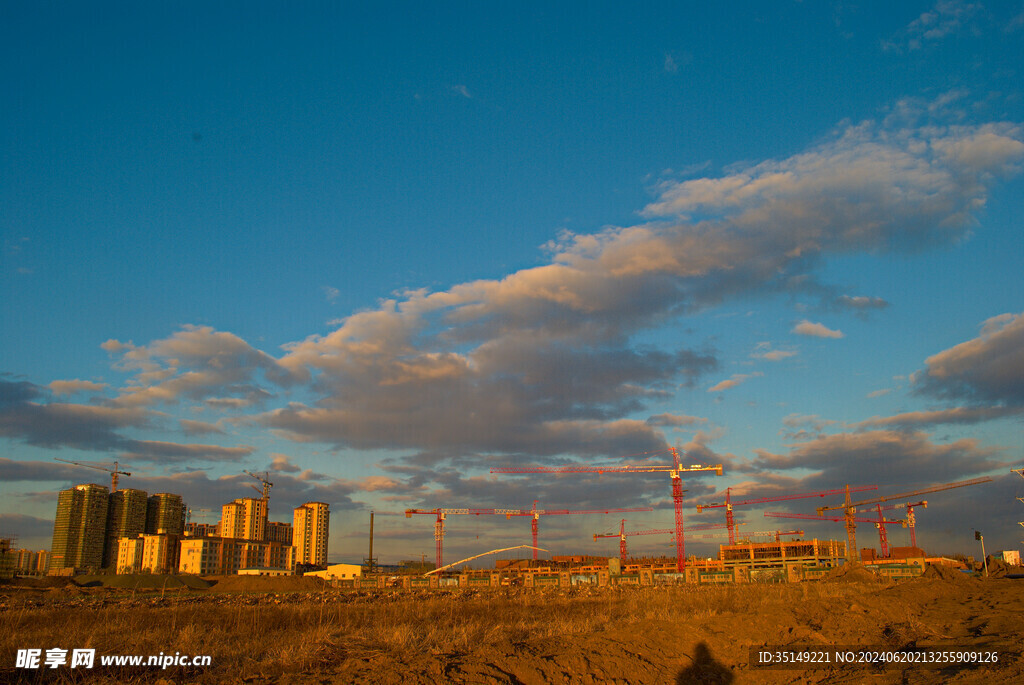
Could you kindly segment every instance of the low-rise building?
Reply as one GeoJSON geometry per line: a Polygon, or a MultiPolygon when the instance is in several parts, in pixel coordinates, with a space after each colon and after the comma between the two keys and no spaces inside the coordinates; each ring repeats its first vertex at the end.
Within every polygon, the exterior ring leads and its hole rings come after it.
{"type": "Polygon", "coordinates": [[[141,573],[144,548],[144,541],[141,535],[136,537],[123,537],[118,540],[118,550],[116,564],[116,572],[119,574],[130,574],[141,573]]]}
{"type": "Polygon", "coordinates": [[[174,534],[147,534],[142,536],[143,544],[142,568],[144,572],[150,572],[156,574],[175,573],[179,569],[181,536],[174,534]]]}
{"type": "Polygon", "coordinates": [[[194,522],[188,522],[185,527],[185,535],[192,537],[210,537],[218,535],[218,524],[210,524],[194,522]]]}
{"type": "Polygon", "coordinates": [[[292,575],[291,571],[285,569],[275,568],[265,568],[255,567],[253,568],[244,568],[238,570],[238,575],[253,576],[283,576],[292,575]]]}
{"type": "Polygon", "coordinates": [[[307,572],[302,575],[306,576],[310,576],[322,578],[329,581],[334,580],[341,580],[359,578],[362,574],[362,566],[358,564],[352,564],[341,563],[337,564],[329,564],[325,570],[307,572]]]}
{"type": "Polygon", "coordinates": [[[1014,566],[1021,566],[1021,558],[1019,550],[1006,550],[1004,551],[997,552],[997,557],[1009,565],[1014,566]]]}
{"type": "Polygon", "coordinates": [[[293,572],[295,563],[294,547],[277,542],[252,541],[234,538],[213,537],[191,538],[185,537],[181,542],[178,568],[180,572],[201,575],[219,575],[234,574],[244,568],[273,568],[293,572]]]}

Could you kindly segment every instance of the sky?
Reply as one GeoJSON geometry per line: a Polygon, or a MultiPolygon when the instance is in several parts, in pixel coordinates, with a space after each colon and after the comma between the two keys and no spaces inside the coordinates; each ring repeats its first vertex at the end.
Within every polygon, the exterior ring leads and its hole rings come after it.
{"type": "MultiPolygon", "coordinates": [[[[1024,445],[1024,305],[1022,295],[1024,180],[1024,2],[920,2],[643,3],[434,3],[272,5],[268,3],[18,3],[0,8],[0,179],[0,530],[32,548],[49,548],[58,490],[107,476],[60,460],[122,464],[121,486],[182,494],[197,521],[214,523],[222,503],[254,494],[246,470],[271,474],[271,520],[290,520],[292,508],[312,499],[332,506],[330,560],[359,560],[367,554],[369,511],[376,511],[374,553],[385,563],[434,556],[432,517],[402,515],[407,508],[653,509],[642,513],[542,517],[540,545],[553,554],[617,554],[617,544],[594,533],[673,527],[671,487],[666,475],[502,475],[491,467],[670,463],[674,446],[685,463],[723,464],[723,476],[697,472],[685,480],[687,524],[724,523],[721,508],[697,514],[694,504],[759,498],[866,485],[884,497],[986,475],[992,482],[929,495],[917,515],[918,543],[932,554],[979,554],[973,531],[984,533],[987,551],[1022,547],[1024,445]]],[[[449,517],[445,560],[530,541],[527,518],[449,517]]],[[[764,518],[765,510],[813,514],[815,504],[797,500],[735,509],[748,532],[801,527],[808,537],[845,539],[841,524],[764,518]]],[[[635,554],[673,554],[667,535],[629,538],[635,554]]],[[[686,551],[713,557],[717,541],[692,538],[686,551]]],[[[865,524],[857,542],[878,545],[873,526],[865,524]]],[[[894,526],[890,543],[906,545],[907,532],[894,526]]]]}

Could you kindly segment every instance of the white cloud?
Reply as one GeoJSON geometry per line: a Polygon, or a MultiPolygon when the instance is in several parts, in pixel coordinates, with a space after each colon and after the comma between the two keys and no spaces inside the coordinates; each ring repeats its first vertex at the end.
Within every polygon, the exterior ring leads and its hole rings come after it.
{"type": "MultiPolygon", "coordinates": [[[[966,235],[997,177],[1015,173],[1024,153],[1018,126],[1000,123],[979,126],[899,125],[891,120],[843,126],[828,139],[792,157],[736,166],[721,177],[665,181],[644,213],[651,221],[589,234],[565,233],[550,246],[550,261],[500,278],[459,283],[443,291],[406,290],[370,309],[341,319],[334,330],[287,345],[278,360],[230,333],[193,325],[143,346],[111,340],[103,344],[119,370],[132,375],[112,403],[140,422],[152,417],[148,407],[184,402],[230,411],[267,403],[301,384],[300,400],[261,413],[253,420],[290,439],[372,449],[416,449],[423,458],[458,460],[468,454],[585,455],[628,453],[665,447],[665,437],[652,422],[634,420],[651,400],[696,384],[719,363],[711,351],[654,347],[637,342],[641,335],[669,321],[750,293],[821,291],[813,269],[827,255],[917,250],[953,242],[966,235]]],[[[55,412],[25,400],[12,405],[0,419],[0,430],[44,443],[55,412]]],[[[64,440],[134,452],[110,417],[94,435],[66,435],[64,440]]],[[[842,333],[805,320],[795,332],[839,337],[842,333]]],[[[711,387],[712,393],[730,388],[760,373],[738,374],[711,387]]],[[[785,358],[791,350],[756,350],[766,362],[785,358]]],[[[878,301],[850,298],[848,306],[878,306],[878,301]]]]}
{"type": "Polygon", "coordinates": [[[776,350],[771,348],[771,343],[767,342],[762,342],[757,344],[754,351],[750,356],[753,358],[774,362],[797,356],[798,352],[794,350],[776,350]]]}
{"type": "Polygon", "coordinates": [[[979,336],[934,355],[925,360],[926,368],[915,374],[912,379],[917,391],[941,397],[987,402],[1002,402],[1016,406],[1024,406],[1024,313],[1007,313],[985,320],[979,336]]]}
{"type": "Polygon", "coordinates": [[[763,376],[763,373],[759,372],[754,372],[749,374],[734,374],[729,379],[721,381],[708,389],[707,392],[718,392],[733,388],[743,383],[751,378],[763,376]]]}
{"type": "Polygon", "coordinates": [[[802,320],[795,325],[791,332],[796,334],[815,337],[838,339],[846,336],[839,330],[830,329],[823,324],[806,320],[802,320]]]}
{"type": "Polygon", "coordinates": [[[272,357],[254,348],[234,334],[214,330],[210,327],[187,325],[170,337],[141,347],[110,340],[101,346],[113,355],[119,355],[114,364],[116,369],[137,372],[112,402],[119,406],[147,406],[164,403],[174,403],[182,399],[203,400],[227,392],[251,403],[270,394],[258,384],[261,376],[274,385],[289,386],[309,377],[304,369],[290,370],[284,368],[272,357]]]}
{"type": "Polygon", "coordinates": [[[58,380],[51,382],[48,386],[55,396],[60,396],[71,395],[79,392],[90,391],[98,392],[108,387],[109,384],[90,381],[74,379],[76,380],[58,380]]]}
{"type": "Polygon", "coordinates": [[[851,424],[851,428],[859,429],[872,428],[908,427],[944,424],[971,424],[1019,415],[1024,412],[1024,407],[955,407],[955,408],[936,410],[907,412],[885,417],[876,416],[857,423],[851,424]]]}
{"type": "Polygon", "coordinates": [[[180,419],[179,424],[184,433],[188,435],[217,434],[224,434],[223,428],[217,423],[210,423],[201,421],[185,419],[180,419]]]}
{"type": "Polygon", "coordinates": [[[648,425],[663,427],[681,427],[707,423],[708,419],[704,418],[686,415],[680,415],[668,413],[658,414],[647,419],[648,425]]]}
{"type": "Polygon", "coordinates": [[[981,3],[966,3],[959,0],[939,0],[934,8],[921,14],[908,25],[905,29],[892,39],[882,44],[884,48],[894,50],[905,48],[912,51],[920,49],[930,42],[936,42],[958,31],[982,9],[981,3]]]}
{"type": "Polygon", "coordinates": [[[935,444],[923,432],[877,430],[865,432],[822,435],[792,447],[787,455],[777,455],[764,450],[755,450],[758,455],[753,467],[771,471],[801,469],[818,472],[805,482],[811,490],[839,487],[846,483],[853,485],[897,483],[904,487],[954,480],[1003,467],[1007,463],[995,458],[1006,450],[998,447],[984,447],[975,439],[964,439],[945,444],[935,444]],[[884,474],[884,483],[877,481],[884,474]]]}
{"type": "Polygon", "coordinates": [[[841,307],[857,310],[880,309],[888,307],[889,303],[882,298],[878,297],[842,295],[836,299],[835,303],[841,307]]]}
{"type": "Polygon", "coordinates": [[[778,361],[795,356],[799,353],[791,350],[772,350],[758,355],[759,358],[769,361],[778,361]]]}
{"type": "Polygon", "coordinates": [[[814,337],[839,339],[845,337],[841,331],[830,329],[822,324],[808,321],[809,320],[802,320],[793,328],[791,332],[796,334],[814,337]]]}
{"type": "MultiPolygon", "coordinates": [[[[689,351],[658,351],[634,346],[633,336],[666,320],[754,291],[816,288],[812,269],[821,255],[911,250],[958,240],[970,226],[996,176],[1008,174],[1024,155],[1018,127],[1006,123],[971,127],[901,127],[868,122],[843,128],[831,139],[792,157],[737,168],[724,177],[663,182],[658,199],[644,210],[654,221],[590,234],[563,233],[550,247],[551,262],[499,278],[462,283],[440,292],[406,290],[374,309],[349,316],[332,332],[288,345],[279,364],[295,374],[310,373],[321,398],[313,405],[296,405],[265,414],[259,419],[288,437],[371,447],[413,446],[426,450],[479,450],[549,454],[564,448],[565,428],[592,433],[577,444],[592,446],[611,435],[601,428],[641,409],[646,399],[682,381],[691,385],[717,363],[711,354],[689,351]]],[[[806,320],[794,332],[831,337],[843,333],[806,320]]],[[[851,308],[881,308],[882,299],[859,295],[842,301],[851,308]]],[[[630,428],[645,445],[658,442],[647,424],[630,428]]],[[[738,384],[753,374],[740,374],[714,386],[718,391],[738,384]]],[[[781,359],[791,351],[758,350],[766,361],[781,359]]]]}
{"type": "Polygon", "coordinates": [[[271,454],[272,462],[268,468],[272,471],[287,473],[297,473],[301,471],[300,467],[292,463],[290,457],[286,455],[277,453],[271,454]]]}

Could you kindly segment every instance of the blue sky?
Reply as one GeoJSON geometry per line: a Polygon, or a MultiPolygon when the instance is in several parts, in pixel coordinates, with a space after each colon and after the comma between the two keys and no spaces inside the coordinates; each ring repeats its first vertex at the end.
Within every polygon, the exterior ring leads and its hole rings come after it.
{"type": "MultiPolygon", "coordinates": [[[[873,483],[885,495],[988,474],[994,483],[934,496],[919,517],[919,540],[933,552],[974,552],[973,528],[984,531],[989,548],[1019,548],[1024,514],[1020,417],[1024,407],[1024,313],[1021,305],[1024,4],[941,1],[910,3],[729,3],[709,8],[668,3],[547,6],[543,4],[280,8],[262,4],[15,6],[3,8],[0,200],[0,529],[47,548],[57,490],[92,477],[52,458],[129,463],[134,487],[179,492],[198,510],[251,494],[243,469],[273,471],[272,519],[313,498],[332,503],[332,558],[362,557],[369,509],[379,511],[377,550],[386,561],[431,554],[430,521],[384,515],[410,507],[591,508],[653,506],[628,525],[661,529],[672,522],[668,483],[659,480],[490,476],[498,465],[632,462],[676,444],[694,461],[726,464],[725,476],[689,479],[688,502],[718,500],[726,486],[751,497],[873,483]]],[[[526,541],[526,521],[453,521],[445,557],[526,541]]],[[[609,515],[543,521],[552,551],[614,553],[613,542],[591,540],[619,520],[609,515]]],[[[631,538],[636,552],[670,552],[667,540],[631,538]]],[[[841,538],[841,526],[808,526],[808,534],[841,538]]],[[[748,530],[771,527],[752,509],[748,530]]],[[[708,541],[687,548],[713,554],[708,541]]]]}

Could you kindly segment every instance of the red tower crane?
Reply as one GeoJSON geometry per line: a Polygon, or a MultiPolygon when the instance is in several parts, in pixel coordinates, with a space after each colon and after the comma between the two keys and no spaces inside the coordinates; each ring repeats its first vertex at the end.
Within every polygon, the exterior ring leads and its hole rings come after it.
{"type": "Polygon", "coordinates": [[[532,544],[533,548],[533,560],[537,560],[538,535],[539,521],[540,516],[553,515],[575,515],[598,514],[643,512],[653,511],[652,507],[630,508],[615,508],[595,510],[537,510],[537,504],[538,500],[534,500],[530,510],[517,510],[506,513],[507,519],[516,516],[531,516],[532,544]]]}
{"type": "MultiPolygon", "coordinates": [[[[726,488],[725,501],[721,503],[712,503],[695,506],[699,513],[708,508],[718,508],[725,507],[726,517],[729,533],[729,545],[735,544],[735,529],[733,517],[733,507],[806,498],[840,495],[844,493],[843,489],[797,494],[756,498],[735,502],[731,501],[731,488],[726,488]]],[[[872,490],[876,490],[878,486],[861,486],[855,488],[851,488],[851,492],[856,492],[872,490]]]]}
{"type": "MultiPolygon", "coordinates": [[[[637,531],[625,531],[624,526],[626,520],[624,518],[620,524],[620,531],[616,533],[594,534],[594,540],[601,538],[620,538],[620,559],[624,566],[627,558],[627,536],[640,535],[651,535],[662,534],[675,535],[675,529],[657,529],[637,531]]],[[[803,535],[803,530],[797,531],[763,531],[747,533],[748,536],[757,536],[774,535],[779,542],[779,535],[803,535]]],[[[696,531],[710,530],[725,527],[726,524],[703,524],[687,528],[687,532],[692,533],[696,531]]],[[[708,539],[721,537],[727,533],[709,533],[688,536],[691,538],[708,539]]]]}
{"type": "Polygon", "coordinates": [[[601,538],[610,538],[617,537],[620,541],[620,560],[622,565],[625,566],[627,558],[627,536],[634,535],[674,534],[674,529],[656,529],[640,531],[625,531],[624,525],[626,521],[624,518],[620,524],[620,533],[594,534],[594,540],[601,538]]]}
{"type": "MultiPolygon", "coordinates": [[[[821,516],[809,514],[795,514],[779,512],[765,512],[764,516],[768,517],[823,521],[844,522],[848,525],[852,522],[871,523],[875,525],[879,532],[882,557],[888,557],[888,549],[887,534],[885,524],[899,524],[907,528],[906,520],[899,519],[885,519],[879,511],[879,517],[875,519],[851,516],[821,516]]],[[[853,558],[848,551],[848,561],[853,558]]]]}
{"type": "MultiPolygon", "coordinates": [[[[627,556],[627,548],[626,537],[636,535],[647,535],[664,534],[675,535],[675,529],[657,529],[638,531],[625,531],[624,525],[627,520],[623,519],[620,524],[620,529],[619,533],[594,534],[594,540],[601,538],[619,538],[620,542],[620,558],[623,565],[625,565],[627,556]]],[[[724,527],[725,524],[702,524],[686,529],[690,531],[696,531],[707,530],[724,527]]]]}
{"type": "MultiPolygon", "coordinates": [[[[878,511],[883,511],[899,509],[906,509],[907,513],[906,519],[910,537],[911,546],[916,548],[916,538],[915,529],[916,517],[914,513],[914,508],[919,506],[927,508],[928,502],[924,500],[912,503],[903,503],[884,505],[876,505],[878,511]]],[[[864,513],[870,513],[871,509],[861,509],[857,512],[864,513]]]]}
{"type": "Polygon", "coordinates": [[[406,518],[410,518],[415,514],[420,514],[436,516],[434,531],[436,546],[436,568],[440,569],[443,564],[443,540],[445,532],[444,521],[448,515],[500,515],[519,514],[521,510],[503,509],[448,508],[437,508],[428,510],[414,509],[409,509],[405,511],[406,518]]]}
{"type": "Polygon", "coordinates": [[[920,495],[983,483],[992,481],[990,477],[983,477],[934,486],[916,491],[856,502],[851,502],[849,485],[846,491],[844,505],[817,508],[817,513],[821,515],[826,511],[840,509],[844,510],[845,522],[849,543],[848,560],[853,562],[856,548],[855,526],[854,517],[858,506],[870,505],[896,499],[906,499],[915,497],[920,495]]]}
{"type": "Polygon", "coordinates": [[[618,473],[622,474],[653,473],[668,473],[672,482],[672,491],[675,515],[677,571],[682,572],[685,566],[684,526],[682,505],[683,493],[681,474],[685,472],[712,471],[721,476],[723,472],[722,464],[706,465],[695,464],[688,466],[681,466],[676,448],[669,448],[674,462],[669,465],[630,465],[595,467],[578,465],[559,467],[511,467],[491,468],[490,473],[516,474],[537,473],[570,474],[575,473],[618,473]]]}

